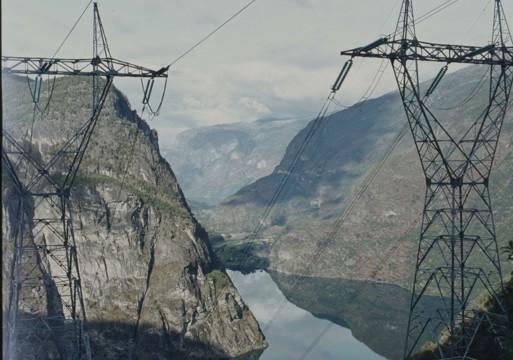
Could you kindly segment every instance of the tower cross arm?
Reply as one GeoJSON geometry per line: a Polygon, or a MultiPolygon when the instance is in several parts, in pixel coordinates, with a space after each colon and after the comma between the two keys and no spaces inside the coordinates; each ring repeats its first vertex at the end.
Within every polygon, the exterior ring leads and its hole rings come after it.
{"type": "Polygon", "coordinates": [[[102,76],[135,77],[144,78],[167,77],[167,71],[169,66],[156,70],[150,69],[113,58],[102,58],[98,57],[91,59],[64,59],[52,58],[30,57],[24,57],[2,56],[2,72],[14,74],[37,75],[64,75],[87,76],[95,75],[102,76]]]}
{"type": "Polygon", "coordinates": [[[500,64],[508,66],[513,66],[513,47],[502,46],[491,44],[483,46],[472,46],[441,44],[425,42],[412,39],[407,39],[389,40],[385,37],[378,40],[366,46],[343,51],[340,54],[353,57],[366,57],[428,61],[449,63],[454,62],[458,63],[479,64],[496,65],[500,64]]]}

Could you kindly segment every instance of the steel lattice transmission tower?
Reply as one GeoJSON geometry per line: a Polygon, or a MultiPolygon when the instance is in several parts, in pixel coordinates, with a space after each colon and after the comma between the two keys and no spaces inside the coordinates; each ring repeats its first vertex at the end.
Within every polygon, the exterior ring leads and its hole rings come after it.
{"type": "MultiPolygon", "coordinates": [[[[167,67],[156,71],[118,60],[111,57],[96,3],[94,3],[94,17],[93,57],[89,59],[30,58],[2,56],[2,69],[3,73],[35,76],[33,98],[38,100],[42,75],[67,76],[85,76],[93,78],[93,112],[71,137],[63,138],[59,148],[50,155],[38,153],[36,145],[22,136],[14,129],[9,133],[4,127],[2,135],[2,166],[15,186],[18,202],[13,216],[17,224],[4,241],[11,242],[12,253],[9,296],[4,324],[4,359],[32,359],[47,358],[49,353],[61,359],[90,359],[91,356],[73,226],[73,218],[70,192],[81,163],[115,76],[148,78],[152,85],[155,78],[167,77],[167,67]]],[[[37,135],[32,138],[37,141],[37,135]]]]}
{"type": "Polygon", "coordinates": [[[491,170],[513,83],[513,43],[500,0],[495,0],[492,40],[489,44],[477,46],[438,44],[420,41],[416,38],[412,1],[404,0],[395,33],[388,37],[384,37],[366,46],[342,52],[342,55],[390,59],[426,181],[426,191],[405,350],[405,359],[410,358],[417,350],[423,336],[430,333],[438,337],[438,350],[441,359],[471,359],[469,352],[477,332],[483,327],[495,334],[498,347],[509,336],[507,314],[498,294],[503,286],[489,187],[491,170]],[[489,67],[489,91],[487,104],[483,111],[462,134],[453,134],[426,101],[447,70],[445,65],[424,94],[419,83],[419,63],[423,61],[472,64],[489,67]],[[490,294],[498,310],[495,314],[471,308],[471,299],[484,289],[490,294]],[[428,295],[440,296],[442,305],[434,305],[427,300],[428,295]]]}

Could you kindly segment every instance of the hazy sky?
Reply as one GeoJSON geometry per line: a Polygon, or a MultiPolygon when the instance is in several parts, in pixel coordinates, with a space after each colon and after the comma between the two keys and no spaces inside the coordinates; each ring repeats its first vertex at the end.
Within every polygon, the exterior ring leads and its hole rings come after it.
{"type": "MultiPolygon", "coordinates": [[[[266,117],[315,117],[330,92],[330,88],[346,59],[339,55],[341,50],[365,45],[394,30],[402,0],[257,0],[243,12],[195,49],[172,66],[161,115],[150,122],[150,127],[157,128],[162,148],[170,143],[179,131],[198,126],[227,122],[250,121],[266,117]]],[[[158,69],[173,62],[205,36],[251,1],[243,0],[104,0],[97,3],[113,57],[146,67],[158,69]]],[[[2,55],[35,56],[52,57],[89,2],[84,0],[2,0],[2,55]]],[[[419,18],[441,4],[455,4],[417,24],[418,40],[469,45],[485,45],[490,41],[494,0],[413,0],[415,16],[419,18]]],[[[343,104],[350,105],[363,96],[380,68],[381,60],[357,59],[337,98],[343,104]]],[[[88,58],[92,52],[92,3],[56,57],[64,58],[88,58]]],[[[139,79],[117,79],[114,84],[126,93],[134,109],[141,111],[142,91],[139,79]]],[[[383,77],[372,97],[397,89],[387,63],[383,77]]],[[[434,76],[441,64],[431,64],[422,76],[425,80],[434,76]]],[[[502,1],[508,20],[513,16],[513,7],[510,1],[502,1]]],[[[151,102],[155,108],[160,99],[159,88],[155,87],[151,102]]]]}

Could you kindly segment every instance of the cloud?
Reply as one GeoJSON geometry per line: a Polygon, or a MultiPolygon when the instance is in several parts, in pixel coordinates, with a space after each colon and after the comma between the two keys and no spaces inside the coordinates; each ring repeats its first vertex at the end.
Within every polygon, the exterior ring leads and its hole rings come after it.
{"type": "Polygon", "coordinates": [[[331,83],[339,70],[335,68],[313,69],[261,61],[251,61],[235,64],[221,64],[215,67],[215,71],[203,71],[196,69],[183,67],[171,74],[166,101],[162,115],[174,120],[169,123],[176,125],[179,118],[180,129],[184,126],[193,127],[199,124],[210,125],[221,122],[227,123],[254,120],[267,116],[294,117],[316,112],[310,109],[318,109],[329,92],[331,83]]]}
{"type": "Polygon", "coordinates": [[[264,104],[260,102],[259,101],[246,96],[243,97],[237,100],[237,106],[241,107],[242,109],[246,109],[253,112],[259,116],[260,117],[264,115],[271,114],[271,110],[264,104]]]}
{"type": "MultiPolygon", "coordinates": [[[[172,0],[152,0],[151,6],[144,0],[113,0],[98,4],[112,54],[116,58],[147,67],[158,69],[179,59],[170,69],[168,87],[160,118],[150,124],[165,136],[187,128],[221,122],[250,121],[263,116],[303,116],[318,113],[345,59],[339,55],[340,51],[371,42],[380,35],[392,32],[396,25],[400,3],[396,0],[367,0],[363,2],[344,0],[258,0],[190,52],[191,48],[248,3],[237,0],[172,0]]],[[[87,4],[54,0],[4,0],[2,4],[2,53],[10,55],[52,56],[87,4]]],[[[451,41],[469,44],[486,44],[490,38],[493,5],[474,3],[452,5],[417,25],[418,38],[440,42],[451,41]]],[[[379,68],[379,60],[357,58],[338,96],[342,103],[349,105],[366,94],[379,68]]],[[[91,54],[92,9],[90,7],[58,55],[66,57],[85,57],[91,54]]],[[[127,95],[135,109],[140,111],[142,95],[140,82],[116,79],[115,84],[127,95]]],[[[371,96],[375,97],[397,87],[388,66],[385,75],[371,96]]],[[[415,14],[420,17],[436,6],[429,2],[415,2],[415,14]]],[[[154,89],[152,104],[160,101],[158,89],[154,89]]],[[[424,76],[433,76],[437,70],[433,67],[424,76]]]]}

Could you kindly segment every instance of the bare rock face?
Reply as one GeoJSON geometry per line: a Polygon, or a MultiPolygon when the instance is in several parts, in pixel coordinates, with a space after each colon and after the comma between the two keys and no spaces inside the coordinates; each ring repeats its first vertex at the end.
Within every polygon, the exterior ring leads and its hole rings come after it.
{"type": "MultiPolygon", "coordinates": [[[[107,100],[72,189],[73,221],[84,300],[95,359],[115,359],[224,358],[237,356],[266,347],[266,343],[257,322],[211,251],[207,234],[191,214],[169,164],[159,154],[157,134],[129,108],[128,101],[114,88],[107,100]]],[[[4,127],[14,136],[24,137],[25,142],[30,141],[35,157],[47,160],[53,150],[88,116],[87,105],[91,103],[90,84],[83,80],[60,79],[53,90],[50,113],[32,118],[32,105],[25,85],[18,80],[7,78],[3,80],[4,106],[4,127]]],[[[7,263],[10,252],[9,235],[15,225],[16,195],[9,180],[3,180],[3,200],[3,264],[7,263]]],[[[4,299],[9,291],[8,266],[2,266],[4,299]]],[[[36,210],[43,213],[51,210],[42,205],[36,210]]],[[[52,241],[49,234],[46,241],[52,241]]]]}
{"type": "Polygon", "coordinates": [[[145,203],[143,199],[121,190],[119,198],[116,188],[107,186],[90,186],[79,196],[85,209],[101,203],[103,208],[95,213],[79,210],[80,231],[77,231],[85,303],[91,324],[107,325],[108,332],[100,335],[109,338],[112,331],[134,339],[131,346],[126,345],[125,339],[120,340],[116,347],[118,355],[135,354],[140,358],[141,351],[155,353],[154,349],[165,349],[164,354],[189,353],[193,357],[204,358],[234,356],[263,345],[263,339],[256,321],[223,271],[212,267],[211,253],[205,242],[206,235],[192,217],[168,215],[145,203]]]}

